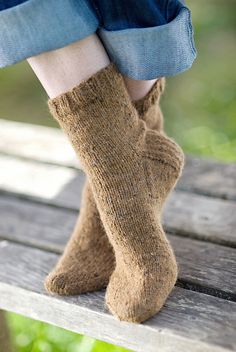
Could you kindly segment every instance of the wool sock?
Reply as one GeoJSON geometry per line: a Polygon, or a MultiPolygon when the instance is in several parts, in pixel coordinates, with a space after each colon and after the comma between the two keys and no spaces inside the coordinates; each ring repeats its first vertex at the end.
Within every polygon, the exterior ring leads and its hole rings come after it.
{"type": "MultiPolygon", "coordinates": [[[[82,196],[81,209],[75,228],[62,256],[53,270],[48,276],[45,281],[45,287],[50,293],[54,293],[62,295],[70,295],[99,290],[107,286],[110,277],[115,267],[115,258],[113,250],[105,231],[98,212],[89,182],[86,180],[82,196]]],[[[155,83],[149,93],[143,98],[134,103],[141,119],[144,120],[149,128],[161,131],[163,127],[163,119],[159,104],[160,97],[164,89],[165,80],[162,78],[155,83]]]]}
{"type": "Polygon", "coordinates": [[[140,118],[145,121],[148,128],[154,130],[161,132],[163,132],[164,126],[163,114],[162,113],[159,102],[160,98],[164,91],[165,87],[165,78],[161,78],[156,81],[151,89],[147,95],[143,98],[133,103],[138,113],[140,118]]]}
{"type": "Polygon", "coordinates": [[[112,64],[72,90],[54,99],[49,102],[50,110],[68,136],[87,174],[104,228],[115,253],[116,265],[110,279],[106,294],[106,302],[111,312],[121,320],[140,322],[146,320],[160,310],[173,287],[177,277],[177,264],[172,250],[165,236],[160,221],[161,210],[164,201],[176,182],[181,172],[183,164],[183,153],[176,143],[158,132],[147,129],[145,122],[140,119],[130,100],[122,77],[112,64]]]}
{"type": "Polygon", "coordinates": [[[51,293],[55,293],[61,295],[72,295],[99,290],[106,287],[110,276],[114,269],[115,265],[115,259],[112,247],[107,237],[101,221],[88,179],[87,178],[82,195],[81,210],[72,235],[64,251],[62,256],[53,270],[47,277],[45,281],[45,288],[51,293]]]}

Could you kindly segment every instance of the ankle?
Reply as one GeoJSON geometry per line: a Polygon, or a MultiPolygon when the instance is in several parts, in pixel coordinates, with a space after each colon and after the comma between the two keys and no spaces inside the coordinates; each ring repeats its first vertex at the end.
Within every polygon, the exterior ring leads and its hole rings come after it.
{"type": "Polygon", "coordinates": [[[145,97],[149,92],[150,91],[157,80],[158,79],[150,80],[135,80],[125,76],[124,79],[127,89],[132,101],[137,101],[145,97]]]}

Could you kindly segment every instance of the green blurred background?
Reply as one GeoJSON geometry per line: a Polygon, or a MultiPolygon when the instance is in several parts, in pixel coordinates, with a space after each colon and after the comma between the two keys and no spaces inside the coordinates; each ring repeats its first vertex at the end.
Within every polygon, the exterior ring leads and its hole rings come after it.
{"type": "MultiPolygon", "coordinates": [[[[199,1],[189,0],[188,4],[192,10],[193,20],[195,31],[195,40],[198,52],[198,57],[191,70],[172,78],[168,78],[166,93],[162,101],[162,108],[165,115],[165,124],[167,132],[176,139],[187,153],[209,157],[228,162],[236,160],[236,72],[235,68],[236,58],[236,0],[230,0],[197,0],[199,1]]],[[[48,114],[45,94],[39,83],[26,63],[21,63],[0,71],[0,114],[1,118],[58,127],[48,114]]],[[[106,344],[84,336],[77,335],[49,325],[27,319],[10,313],[8,317],[14,342],[17,352],[58,352],[62,351],[75,352],[110,352],[127,351],[121,348],[106,344]]]]}

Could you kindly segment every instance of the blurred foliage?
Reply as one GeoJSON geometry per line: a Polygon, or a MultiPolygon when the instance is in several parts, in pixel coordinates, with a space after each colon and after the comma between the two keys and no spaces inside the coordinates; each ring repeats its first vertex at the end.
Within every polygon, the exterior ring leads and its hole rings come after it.
{"type": "Polygon", "coordinates": [[[128,352],[128,350],[85,336],[70,332],[66,330],[34,320],[29,319],[16,314],[8,313],[8,321],[11,328],[13,339],[13,344],[17,352],[128,352]]]}
{"type": "Polygon", "coordinates": [[[192,69],[178,76],[168,79],[166,94],[164,95],[162,107],[166,117],[166,129],[181,145],[186,152],[216,158],[225,161],[236,161],[236,72],[235,68],[236,56],[236,47],[235,43],[236,33],[236,1],[211,0],[205,1],[201,0],[197,1],[187,1],[192,11],[195,34],[195,39],[198,55],[192,69]]]}
{"type": "MultiPolygon", "coordinates": [[[[179,142],[186,152],[194,154],[216,158],[225,161],[236,161],[236,72],[235,68],[236,56],[235,40],[236,36],[236,0],[220,0],[188,0],[188,4],[192,10],[195,33],[195,40],[198,53],[198,57],[191,70],[177,76],[168,79],[166,92],[162,101],[162,107],[165,114],[165,123],[167,132],[179,142]]],[[[0,70],[0,114],[1,118],[51,126],[57,125],[49,115],[46,103],[46,95],[28,65],[24,62],[7,68],[0,70]]],[[[63,351],[72,352],[120,352],[126,350],[76,334],[39,322],[35,321],[13,314],[9,314],[9,319],[12,329],[17,352],[59,352],[63,351]]]]}

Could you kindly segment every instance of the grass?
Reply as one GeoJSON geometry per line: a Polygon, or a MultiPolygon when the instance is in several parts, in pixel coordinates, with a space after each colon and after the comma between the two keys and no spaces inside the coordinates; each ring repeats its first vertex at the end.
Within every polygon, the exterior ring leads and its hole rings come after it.
{"type": "MultiPolygon", "coordinates": [[[[215,158],[224,161],[236,161],[236,72],[235,68],[236,56],[235,38],[236,34],[236,0],[228,0],[224,3],[220,0],[197,1],[189,0],[188,3],[192,9],[196,43],[198,53],[198,57],[191,70],[178,76],[169,78],[165,95],[162,101],[162,106],[165,116],[166,131],[176,139],[187,153],[215,158]]],[[[49,115],[46,104],[46,95],[26,63],[20,63],[12,67],[0,70],[0,113],[3,118],[50,126],[57,126],[49,115]]],[[[40,322],[35,321],[10,313],[8,316],[17,352],[58,352],[62,351],[75,352],[119,352],[127,350],[98,341],[91,338],[72,333],[40,322]]]]}
{"type": "Polygon", "coordinates": [[[7,313],[8,321],[12,334],[14,346],[17,352],[126,352],[129,350],[100,341],[94,339],[89,337],[76,334],[54,326],[20,316],[12,313],[7,313]]]}

